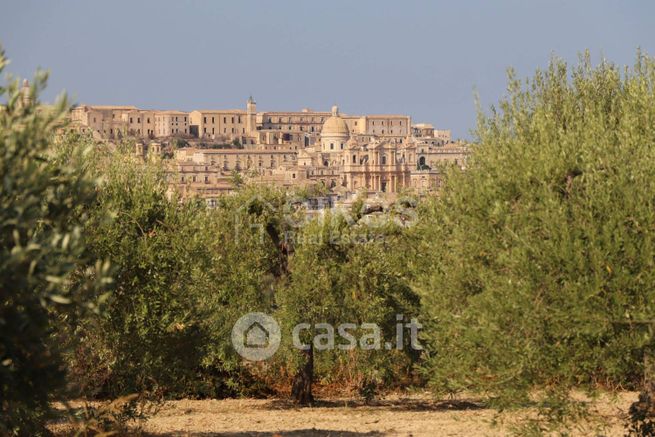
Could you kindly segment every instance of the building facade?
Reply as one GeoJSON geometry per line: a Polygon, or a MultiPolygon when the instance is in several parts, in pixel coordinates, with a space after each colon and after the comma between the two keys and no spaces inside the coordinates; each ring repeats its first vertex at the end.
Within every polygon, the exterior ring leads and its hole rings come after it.
{"type": "Polygon", "coordinates": [[[465,167],[468,148],[465,144],[452,142],[450,130],[436,130],[431,124],[413,124],[409,115],[360,115],[342,114],[335,105],[329,113],[307,109],[299,111],[258,112],[255,100],[250,96],[245,109],[177,111],[142,110],[132,106],[96,106],[82,105],[73,109],[71,117],[75,125],[103,139],[132,137],[141,145],[139,154],[160,153],[173,138],[184,138],[192,146],[175,150],[171,165],[171,186],[184,197],[199,196],[210,200],[233,189],[232,181],[235,171],[253,183],[270,184],[286,187],[322,184],[333,192],[348,195],[356,193],[388,193],[392,195],[407,190],[423,192],[437,189],[440,184],[442,167],[446,165],[465,167]]]}
{"type": "MultiPolygon", "coordinates": [[[[246,146],[242,149],[219,149],[185,148],[176,150],[172,166],[172,184],[182,196],[200,196],[212,204],[218,196],[234,189],[232,182],[235,171],[251,182],[285,187],[323,185],[331,191],[347,197],[364,194],[386,193],[393,195],[409,190],[421,193],[439,189],[443,166],[454,165],[464,168],[469,147],[461,143],[447,143],[431,135],[423,137],[393,135],[383,136],[374,134],[363,125],[360,130],[354,129],[353,119],[341,115],[335,105],[320,127],[314,126],[317,141],[307,147],[304,143],[262,143],[246,146]]],[[[405,127],[407,132],[415,133],[411,126],[405,126],[409,121],[408,117],[385,117],[384,121],[397,123],[384,125],[387,129],[405,127]]],[[[299,125],[300,120],[289,120],[289,113],[277,113],[271,122],[299,125]]],[[[262,129],[263,132],[279,132],[280,129],[262,129]]],[[[310,119],[305,127],[314,124],[310,119]]]]}

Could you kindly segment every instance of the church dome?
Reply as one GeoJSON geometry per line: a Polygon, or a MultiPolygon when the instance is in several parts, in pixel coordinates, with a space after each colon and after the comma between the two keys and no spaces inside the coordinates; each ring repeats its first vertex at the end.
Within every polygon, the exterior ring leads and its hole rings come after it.
{"type": "Polygon", "coordinates": [[[324,123],[321,132],[322,137],[334,137],[338,138],[342,137],[346,138],[350,137],[350,131],[345,121],[339,114],[338,107],[333,105],[332,110],[332,114],[324,123]]]}

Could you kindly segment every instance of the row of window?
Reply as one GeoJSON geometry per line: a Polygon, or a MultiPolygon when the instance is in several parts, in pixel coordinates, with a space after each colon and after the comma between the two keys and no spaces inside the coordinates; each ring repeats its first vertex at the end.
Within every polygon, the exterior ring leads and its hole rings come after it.
{"type": "MultiPolygon", "coordinates": [[[[133,117],[130,117],[129,119],[129,123],[132,124],[134,123],[133,117]]],[[[150,123],[150,119],[149,116],[146,120],[146,123],[148,124],[150,123]]],[[[141,123],[141,121],[140,117],[137,117],[137,123],[141,123]]],[[[96,123],[96,117],[93,117],[93,123],[96,123]]],[[[186,118],[185,116],[185,120],[186,122],[186,118]]],[[[111,117],[114,118],[116,117],[111,117]]]]}
{"type": "Polygon", "coordinates": [[[306,120],[302,117],[295,121],[292,117],[284,118],[286,117],[273,118],[275,117],[268,117],[267,120],[268,123],[287,123],[288,118],[288,123],[324,123],[324,117],[313,117],[309,118],[305,121],[306,120]]]}
{"type": "MultiPolygon", "coordinates": [[[[170,133],[180,133],[180,129],[178,128],[171,128],[170,131],[170,133]]],[[[164,129],[159,129],[158,127],[157,132],[158,135],[163,135],[166,133],[164,129]]],[[[183,128],[183,133],[186,134],[188,133],[186,127],[184,130],[183,128]]]]}
{"type": "MultiPolygon", "coordinates": [[[[208,134],[207,129],[205,126],[203,129],[203,134],[208,134]]],[[[237,133],[235,129],[236,128],[231,128],[231,132],[232,134],[237,133]]],[[[215,134],[215,128],[211,128],[211,134],[215,134]]],[[[227,134],[227,128],[224,128],[223,131],[224,134],[227,134]]],[[[242,128],[242,132],[241,133],[245,134],[245,128],[242,128]]]]}
{"type": "MultiPolygon", "coordinates": [[[[392,135],[394,134],[394,130],[392,128],[389,132],[390,135],[392,135]]],[[[400,132],[398,132],[399,135],[403,135],[404,133],[404,132],[401,128],[400,132]]],[[[383,128],[380,133],[382,135],[386,134],[385,133],[385,131],[383,128]]],[[[378,132],[374,129],[372,129],[372,133],[374,134],[378,132]]]]}
{"type": "MultiPolygon", "coordinates": [[[[388,126],[393,126],[394,124],[393,120],[391,120],[388,122],[388,126]]],[[[379,125],[385,126],[385,122],[386,121],[382,120],[379,125]]],[[[398,126],[403,126],[403,122],[401,121],[400,120],[398,126]]],[[[376,125],[375,120],[372,120],[371,123],[372,125],[376,125]]]]}
{"type": "MultiPolygon", "coordinates": [[[[334,150],[335,146],[334,147],[334,143],[330,143],[330,150],[334,150]]],[[[340,149],[343,150],[344,148],[344,143],[341,143],[340,145],[340,149]]]]}
{"type": "MultiPolygon", "coordinates": [[[[207,124],[208,120],[208,118],[209,117],[205,116],[203,118],[203,123],[206,124],[207,124]]],[[[240,124],[242,123],[241,116],[238,116],[236,119],[237,119],[237,123],[240,124]]],[[[215,122],[215,118],[213,115],[211,118],[211,123],[214,124],[215,122]]],[[[235,123],[235,117],[231,117],[231,123],[233,124],[235,123]]],[[[227,117],[223,117],[223,123],[226,124],[227,122],[227,117]]]]}
{"type": "MultiPolygon", "coordinates": [[[[173,117],[175,118],[171,117],[170,121],[171,123],[176,122],[176,123],[180,121],[178,116],[173,117]]],[[[155,120],[155,122],[162,122],[164,121],[164,117],[156,117],[155,120]]],[[[187,121],[187,116],[183,117],[183,122],[186,123],[187,121]]]]}

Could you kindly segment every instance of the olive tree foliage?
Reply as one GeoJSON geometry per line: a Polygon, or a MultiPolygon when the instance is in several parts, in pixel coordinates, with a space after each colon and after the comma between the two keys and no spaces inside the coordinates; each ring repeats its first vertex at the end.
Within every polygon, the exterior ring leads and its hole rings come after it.
{"type": "Polygon", "coordinates": [[[104,303],[102,314],[90,316],[77,329],[74,336],[82,338],[74,354],[70,355],[72,375],[83,383],[83,394],[110,398],[137,392],[168,397],[220,397],[250,392],[252,380],[230,343],[230,328],[241,315],[254,310],[267,311],[270,305],[274,275],[281,269],[277,246],[273,241],[276,220],[265,206],[275,201],[276,193],[243,189],[235,195],[221,199],[214,210],[197,200],[180,201],[169,189],[168,178],[173,176],[161,162],[144,162],[132,154],[128,145],[118,145],[115,150],[98,150],[96,170],[102,179],[92,217],[93,223],[86,234],[89,250],[98,257],[110,259],[114,270],[115,282],[111,297],[104,303]]]}
{"type": "Polygon", "coordinates": [[[307,222],[297,233],[293,254],[290,259],[288,284],[280,288],[276,296],[277,312],[284,333],[282,349],[277,358],[283,362],[283,367],[294,376],[292,397],[301,404],[314,402],[311,384],[316,381],[327,384],[336,383],[356,389],[366,398],[372,397],[377,385],[397,383],[399,378],[407,376],[419,352],[409,349],[409,334],[403,337],[402,348],[396,349],[396,333],[397,315],[402,315],[404,324],[418,312],[418,296],[410,289],[407,265],[410,256],[408,235],[403,227],[385,218],[382,223],[371,224],[361,220],[353,224],[344,214],[326,212],[323,216],[307,222]],[[307,349],[299,350],[292,342],[292,330],[301,323],[306,325],[296,336],[307,349]],[[330,324],[334,332],[334,344],[330,345],[327,335],[330,329],[321,324],[330,324]],[[339,330],[340,324],[353,324],[344,328],[350,339],[339,330]],[[379,329],[379,337],[371,326],[366,324],[375,324],[379,329]],[[393,346],[385,348],[387,340],[393,346]],[[381,341],[375,345],[376,336],[381,341]]]}
{"type": "MultiPolygon", "coordinates": [[[[91,309],[89,295],[109,281],[106,263],[94,263],[85,248],[83,231],[89,218],[86,208],[94,201],[96,181],[77,164],[89,153],[88,144],[75,145],[67,148],[67,160],[61,159],[53,150],[55,134],[62,123],[69,104],[61,97],[53,107],[40,106],[37,99],[46,82],[46,74],[38,72],[27,95],[22,93],[16,79],[0,87],[0,172],[2,179],[0,186],[0,384],[0,435],[26,435],[42,433],[45,420],[49,412],[49,402],[61,396],[64,383],[62,348],[58,338],[58,320],[77,304],[91,309]]],[[[0,50],[0,74],[8,62],[0,50]]]]}
{"type": "Polygon", "coordinates": [[[115,270],[115,286],[102,314],[91,318],[77,328],[76,335],[84,338],[73,356],[73,369],[85,383],[86,394],[101,394],[113,396],[149,390],[177,391],[192,383],[188,379],[193,366],[198,362],[202,342],[206,333],[198,326],[199,313],[194,304],[193,285],[195,281],[193,268],[201,261],[198,238],[194,233],[194,208],[178,208],[166,198],[164,180],[157,167],[142,164],[128,154],[120,151],[112,152],[99,166],[104,178],[98,193],[98,202],[93,215],[93,223],[86,235],[88,247],[96,256],[111,259],[115,270]]]}
{"type": "Polygon", "coordinates": [[[418,270],[429,354],[422,367],[425,374],[438,392],[469,390],[487,393],[502,405],[520,404],[537,388],[563,396],[572,386],[634,387],[641,379],[643,353],[653,345],[652,326],[655,316],[655,60],[639,53],[634,67],[622,69],[604,60],[595,67],[586,53],[574,67],[553,58],[548,68],[521,82],[510,70],[507,94],[488,114],[480,112],[473,151],[465,172],[451,170],[440,197],[424,206],[420,228],[426,237],[418,270]]]}

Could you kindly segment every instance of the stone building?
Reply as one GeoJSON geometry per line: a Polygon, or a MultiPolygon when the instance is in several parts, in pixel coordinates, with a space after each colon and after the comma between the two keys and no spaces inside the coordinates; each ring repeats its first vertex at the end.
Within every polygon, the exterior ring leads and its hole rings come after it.
{"type": "Polygon", "coordinates": [[[189,113],[178,111],[154,111],[154,117],[155,122],[154,125],[155,137],[167,137],[177,135],[189,135],[189,113]]]}
{"type": "MultiPolygon", "coordinates": [[[[220,109],[194,110],[189,113],[178,111],[144,110],[131,106],[114,106],[80,105],[73,109],[71,115],[72,120],[104,138],[111,139],[128,136],[144,139],[163,138],[173,136],[196,138],[203,141],[227,144],[236,140],[243,144],[299,144],[306,147],[314,144],[318,139],[325,121],[331,116],[330,112],[315,111],[308,109],[297,111],[279,111],[257,112],[257,104],[251,96],[247,101],[245,110],[241,109],[225,110],[220,109]]],[[[350,133],[370,139],[374,137],[394,139],[401,142],[412,133],[411,117],[404,115],[342,115],[350,133]]]]}
{"type": "Polygon", "coordinates": [[[253,183],[270,184],[286,187],[322,184],[335,193],[350,196],[356,193],[387,193],[392,196],[405,190],[430,191],[439,188],[443,165],[465,166],[469,147],[452,141],[450,130],[438,130],[429,124],[413,124],[409,115],[362,115],[342,114],[335,105],[329,113],[311,110],[258,112],[256,102],[250,96],[245,109],[177,111],[144,110],[131,106],[96,106],[82,105],[73,109],[71,117],[76,128],[93,132],[96,137],[109,139],[131,137],[138,140],[136,153],[145,157],[154,153],[162,153],[174,137],[182,137],[193,146],[175,150],[171,165],[171,188],[184,197],[199,196],[211,202],[218,196],[233,189],[233,180],[235,171],[253,183]]]}
{"type": "Polygon", "coordinates": [[[134,113],[139,111],[135,106],[92,106],[84,105],[74,108],[71,112],[71,120],[80,124],[102,137],[111,139],[116,138],[123,137],[128,135],[129,114],[134,113]]]}
{"type": "Polygon", "coordinates": [[[231,191],[234,172],[238,172],[252,183],[271,184],[287,188],[320,184],[346,197],[361,194],[387,193],[392,196],[406,190],[425,192],[438,189],[443,165],[456,165],[464,167],[468,149],[464,144],[444,141],[431,135],[417,137],[410,134],[417,131],[408,125],[409,117],[400,116],[396,117],[374,118],[375,122],[385,120],[385,130],[404,127],[409,135],[400,136],[399,131],[382,136],[381,124],[377,136],[368,127],[374,124],[355,125],[352,118],[342,116],[335,105],[319,127],[311,118],[301,123],[299,116],[292,113],[276,113],[271,115],[270,129],[259,129],[258,132],[281,132],[274,123],[292,124],[291,132],[300,132],[299,127],[314,127],[315,142],[307,147],[303,142],[281,140],[271,143],[265,142],[248,145],[241,149],[221,149],[185,148],[177,150],[172,164],[171,183],[182,196],[200,196],[212,204],[218,195],[231,191]]]}
{"type": "Polygon", "coordinates": [[[243,138],[249,136],[246,131],[247,126],[247,121],[246,112],[241,110],[196,110],[189,114],[190,117],[191,135],[195,137],[213,140],[223,140],[227,143],[234,139],[243,138]]]}

